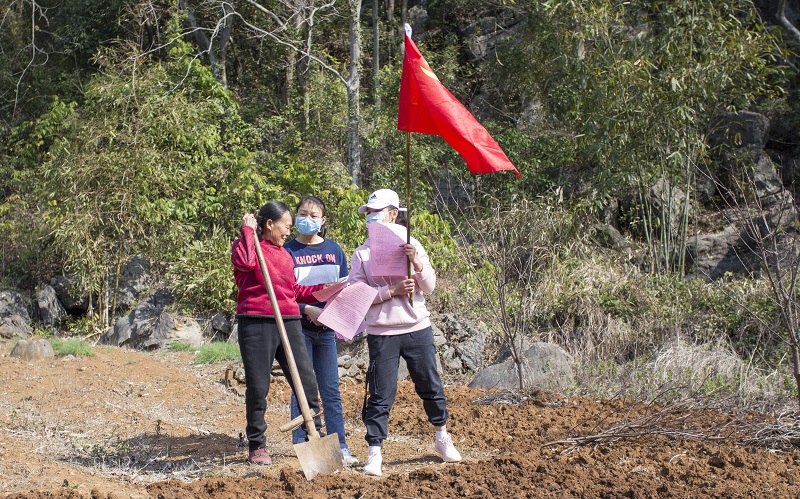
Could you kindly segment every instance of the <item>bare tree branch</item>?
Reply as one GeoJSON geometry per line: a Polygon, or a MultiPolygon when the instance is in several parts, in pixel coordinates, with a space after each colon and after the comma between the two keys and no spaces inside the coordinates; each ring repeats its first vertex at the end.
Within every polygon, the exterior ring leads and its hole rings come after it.
{"type": "Polygon", "coordinates": [[[780,0],[778,7],[777,16],[780,23],[794,38],[800,44],[800,31],[787,19],[786,14],[786,8],[787,0],[780,0]]]}

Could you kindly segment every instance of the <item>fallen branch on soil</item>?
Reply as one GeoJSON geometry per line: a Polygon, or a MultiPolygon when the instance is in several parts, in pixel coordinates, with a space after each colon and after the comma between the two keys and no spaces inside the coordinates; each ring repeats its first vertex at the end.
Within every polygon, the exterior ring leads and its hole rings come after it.
{"type": "Polygon", "coordinates": [[[752,446],[764,448],[775,451],[790,450],[800,448],[800,413],[795,412],[780,414],[776,421],[765,423],[741,422],[742,426],[752,431],[753,436],[742,441],[740,445],[745,446],[752,446]]]}
{"type": "Polygon", "coordinates": [[[719,426],[713,426],[714,420],[708,418],[710,412],[702,410],[695,409],[686,404],[675,404],[660,410],[632,419],[626,418],[611,425],[608,429],[596,434],[569,438],[545,443],[541,447],[556,446],[567,446],[559,452],[563,454],[568,453],[581,446],[592,445],[607,445],[623,439],[630,439],[656,435],[683,440],[728,440],[741,431],[741,427],[733,422],[726,422],[719,426]]]}
{"type": "Polygon", "coordinates": [[[534,404],[540,407],[548,407],[553,408],[562,406],[568,402],[567,397],[560,393],[540,388],[539,387],[528,390],[519,391],[503,390],[475,400],[473,403],[477,405],[489,405],[500,404],[519,405],[530,400],[534,404]]]}

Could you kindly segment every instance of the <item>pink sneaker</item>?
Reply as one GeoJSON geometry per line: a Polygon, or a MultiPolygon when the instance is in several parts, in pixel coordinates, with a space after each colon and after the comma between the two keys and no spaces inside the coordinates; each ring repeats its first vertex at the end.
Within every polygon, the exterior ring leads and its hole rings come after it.
{"type": "Polygon", "coordinates": [[[268,453],[265,448],[261,448],[253,451],[249,451],[248,462],[255,465],[268,465],[272,463],[271,457],[268,453]]]}

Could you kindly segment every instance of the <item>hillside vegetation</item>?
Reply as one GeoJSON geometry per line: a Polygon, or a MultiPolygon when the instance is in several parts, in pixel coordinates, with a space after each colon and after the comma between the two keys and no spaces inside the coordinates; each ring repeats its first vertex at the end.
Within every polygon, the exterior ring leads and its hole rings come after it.
{"type": "MultiPolygon", "coordinates": [[[[495,350],[523,336],[557,343],[573,355],[582,373],[573,389],[578,394],[723,401],[730,405],[778,412],[798,399],[797,339],[790,325],[797,300],[792,269],[775,277],[789,280],[786,294],[776,294],[773,274],[756,270],[709,279],[698,271],[687,247],[693,237],[725,227],[731,208],[754,198],[748,184],[707,140],[719,114],[751,111],[770,117],[773,160],[782,165],[800,157],[797,40],[752,1],[472,0],[310,2],[77,0],[69,2],[17,0],[0,6],[0,288],[30,292],[56,275],[69,274],[97,300],[88,317],[71,317],[70,334],[87,338],[109,325],[109,298],[122,262],[137,254],[149,259],[178,299],[175,307],[197,314],[234,313],[234,289],[228,254],[243,215],[274,199],[293,206],[302,195],[315,193],[329,204],[329,233],[349,254],[367,235],[356,209],[373,189],[390,187],[405,195],[405,135],[395,129],[402,64],[402,21],[412,24],[414,39],[442,83],[476,115],[521,172],[469,176],[463,159],[438,136],[411,136],[411,231],[426,246],[440,275],[439,290],[430,298],[434,312],[455,313],[489,325],[495,350]],[[622,239],[608,244],[597,227],[615,228],[622,239]],[[729,190],[703,191],[709,173],[729,190]],[[655,185],[665,185],[666,198],[650,195],[655,185]]],[[[787,169],[781,190],[794,191],[787,169]]]]}

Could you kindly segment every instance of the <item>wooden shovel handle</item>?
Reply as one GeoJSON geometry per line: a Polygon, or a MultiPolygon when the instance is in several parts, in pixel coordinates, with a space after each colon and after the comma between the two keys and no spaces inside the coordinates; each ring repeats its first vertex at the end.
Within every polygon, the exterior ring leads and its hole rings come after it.
{"type": "Polygon", "coordinates": [[[255,237],[255,248],[259,264],[273,311],[276,323],[279,331],[281,343],[283,347],[289,368],[295,391],[296,398],[304,420],[309,438],[320,438],[315,426],[307,401],[302,383],[299,374],[282,317],[279,309],[272,282],[265,261],[258,236],[255,237]]]}

